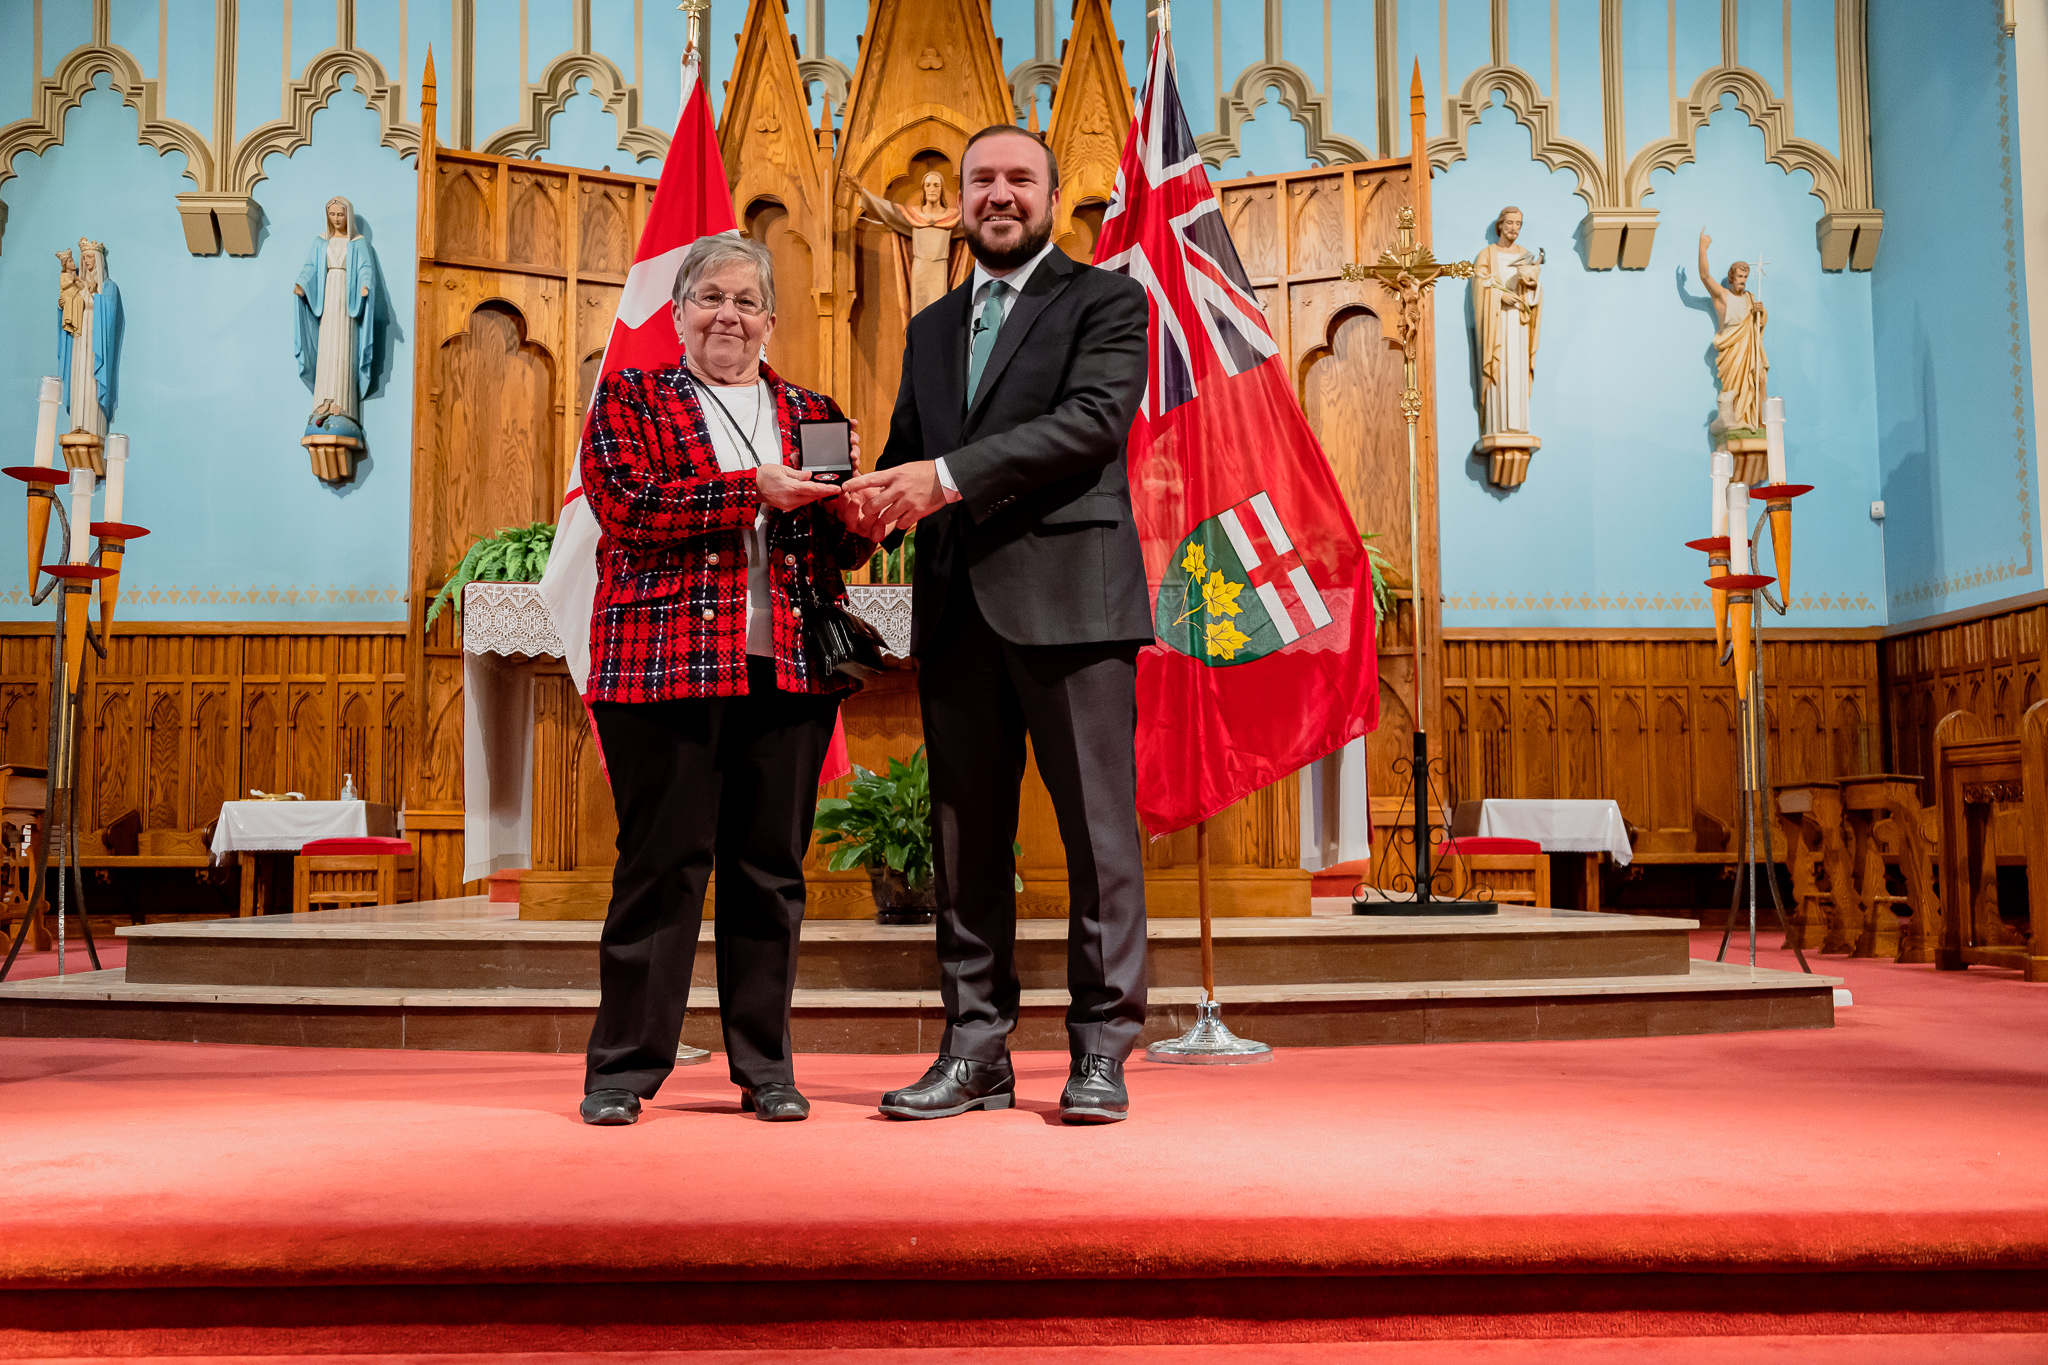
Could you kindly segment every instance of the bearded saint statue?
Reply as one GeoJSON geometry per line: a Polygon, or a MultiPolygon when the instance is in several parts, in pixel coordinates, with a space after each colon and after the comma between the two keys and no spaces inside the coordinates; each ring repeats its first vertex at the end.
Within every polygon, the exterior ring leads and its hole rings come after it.
{"type": "Polygon", "coordinates": [[[1496,242],[1485,247],[1474,256],[1472,302],[1481,368],[1481,433],[1528,432],[1535,355],[1539,345],[1542,302],[1539,255],[1517,244],[1524,217],[1518,208],[1508,206],[1496,216],[1496,242]]]}
{"type": "Polygon", "coordinates": [[[106,250],[103,243],[80,238],[76,266],[69,250],[57,252],[60,269],[60,331],[58,341],[59,372],[67,397],[72,429],[104,437],[112,416],[121,307],[118,287],[106,276],[106,250]]]}
{"type": "Polygon", "coordinates": [[[1706,256],[1711,239],[1703,229],[1699,241],[1699,271],[1713,301],[1720,327],[1714,338],[1719,396],[1719,422],[1730,431],[1761,431],[1769,362],[1762,342],[1768,314],[1760,300],[1745,287],[1752,268],[1743,260],[1731,263],[1724,281],[1715,281],[1706,256]]]}
{"type": "Polygon", "coordinates": [[[859,193],[869,214],[896,233],[896,248],[906,309],[905,322],[968,278],[973,263],[963,244],[958,206],[945,204],[943,177],[936,169],[923,176],[920,202],[912,205],[899,204],[876,195],[848,177],[841,177],[859,193]]]}
{"type": "Polygon", "coordinates": [[[357,231],[351,203],[338,195],[327,202],[325,231],[315,239],[293,289],[297,299],[295,352],[301,377],[315,397],[306,435],[324,434],[350,437],[361,444],[360,406],[373,374],[375,319],[384,294],[371,248],[357,231]]]}

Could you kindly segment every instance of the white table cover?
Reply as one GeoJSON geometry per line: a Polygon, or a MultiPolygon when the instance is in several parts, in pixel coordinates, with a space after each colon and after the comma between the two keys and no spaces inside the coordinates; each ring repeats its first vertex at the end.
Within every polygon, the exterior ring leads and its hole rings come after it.
{"type": "Polygon", "coordinates": [[[305,843],[326,838],[366,837],[369,833],[369,804],[363,801],[242,801],[224,802],[210,850],[217,862],[236,852],[266,851],[296,853],[305,843]]]}
{"type": "MultiPolygon", "coordinates": [[[[474,582],[466,586],[462,624],[464,680],[464,881],[481,880],[496,871],[531,868],[534,678],[537,664],[560,659],[565,649],[542,605],[537,584],[474,582]]],[[[911,590],[908,586],[854,585],[849,588],[850,608],[882,632],[890,654],[908,658],[911,590]]]]}
{"type": "Polygon", "coordinates": [[[1624,821],[1616,801],[1608,800],[1492,799],[1482,801],[1478,837],[1527,839],[1540,843],[1545,852],[1608,852],[1617,864],[1626,865],[1633,859],[1624,821]]]}

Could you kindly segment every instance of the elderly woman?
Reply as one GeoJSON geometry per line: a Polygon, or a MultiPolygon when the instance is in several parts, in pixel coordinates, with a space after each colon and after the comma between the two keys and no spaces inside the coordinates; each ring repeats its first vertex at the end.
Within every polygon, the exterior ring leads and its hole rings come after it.
{"type": "Polygon", "coordinates": [[[724,1046],[743,1109],[769,1121],[803,1120],[810,1108],[795,1086],[788,1021],[805,899],[803,869],[821,768],[847,681],[806,655],[803,611],[844,598],[841,571],[864,561],[875,545],[854,531],[837,487],[793,468],[799,420],[840,418],[832,400],[783,381],[760,358],[776,317],[772,258],[756,241],[718,234],[698,239],[685,256],[673,302],[684,362],[662,371],[618,370],[595,392],[581,450],[583,488],[602,531],[591,635],[590,704],[617,808],[619,857],[600,949],[601,1001],[588,1046],[584,1122],[630,1125],[675,1065],[710,874],[717,869],[716,963],[724,1046]]]}

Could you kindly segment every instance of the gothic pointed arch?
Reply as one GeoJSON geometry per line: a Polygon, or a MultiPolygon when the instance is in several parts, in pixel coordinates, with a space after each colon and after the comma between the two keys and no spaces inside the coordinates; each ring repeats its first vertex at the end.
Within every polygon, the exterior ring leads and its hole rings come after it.
{"type": "Polygon", "coordinates": [[[379,143],[398,152],[403,159],[417,157],[420,138],[418,127],[404,122],[400,86],[390,81],[374,56],[355,48],[333,47],[317,55],[306,66],[301,76],[287,87],[282,117],[259,126],[238,142],[225,172],[221,188],[226,192],[248,194],[266,175],[263,162],[272,155],[290,156],[311,143],[313,117],[340,89],[343,76],[354,76],[355,88],[379,118],[379,143]]]}
{"type": "Polygon", "coordinates": [[[810,128],[803,76],[790,39],[782,0],[752,0],[739,39],[738,54],[726,92],[719,131],[720,147],[740,227],[768,247],[777,267],[778,325],[769,345],[776,370],[799,384],[821,389],[829,372],[829,330],[820,326],[818,308],[831,289],[831,235],[830,132],[810,128]]]}
{"type": "Polygon", "coordinates": [[[1465,81],[1457,97],[1447,103],[1446,134],[1430,140],[1427,148],[1433,169],[1442,170],[1466,156],[1468,136],[1498,91],[1518,122],[1529,129],[1533,157],[1552,170],[1569,170],[1577,179],[1576,191],[1592,209],[1613,203],[1607,172],[1597,152],[1560,132],[1556,101],[1543,97],[1531,76],[1513,65],[1496,65],[1476,71],[1465,81]]]}
{"type": "Polygon", "coordinates": [[[601,54],[585,51],[569,51],[556,56],[543,71],[540,82],[526,87],[521,100],[523,119],[492,134],[480,149],[489,154],[518,158],[537,158],[549,145],[551,120],[563,111],[581,79],[589,79],[592,93],[618,122],[618,146],[637,159],[663,159],[669,144],[668,134],[641,124],[639,88],[628,81],[618,66],[601,54]]]}
{"type": "Polygon", "coordinates": [[[138,115],[138,141],[162,154],[179,151],[187,158],[184,173],[201,190],[216,189],[213,154],[202,132],[163,113],[160,81],[144,78],[134,58],[120,47],[89,44],[73,50],[57,66],[51,76],[35,83],[31,116],[0,127],[0,185],[14,176],[13,161],[22,152],[39,155],[63,140],[65,121],[102,74],[109,76],[109,84],[138,115]]]}
{"type": "Polygon", "coordinates": [[[1674,134],[1639,149],[1627,168],[1623,187],[1629,202],[1638,202],[1650,192],[1650,175],[1657,170],[1674,170],[1696,159],[1698,131],[1720,107],[1723,94],[1734,94],[1737,106],[1764,135],[1766,159],[1788,172],[1805,171],[1813,178],[1812,192],[1830,212],[1863,206],[1847,202],[1841,163],[1820,145],[1792,134],[1792,111],[1755,72],[1736,66],[1725,66],[1704,73],[1676,109],[1674,134]]]}
{"type": "Polygon", "coordinates": [[[1078,0],[1060,70],[1046,138],[1061,167],[1061,201],[1053,229],[1053,239],[1065,245],[1070,237],[1078,245],[1083,234],[1090,254],[1102,207],[1113,199],[1117,169],[1134,110],[1133,93],[1127,81],[1108,0],[1078,0]],[[1077,211],[1086,219],[1094,206],[1084,234],[1074,230],[1077,211]]]}
{"type": "Polygon", "coordinates": [[[1268,88],[1280,91],[1280,104],[1303,129],[1308,156],[1319,165],[1331,165],[1370,159],[1370,152],[1358,141],[1332,131],[1331,103],[1327,94],[1318,93],[1305,70],[1286,60],[1270,60],[1249,65],[1240,73],[1229,94],[1218,98],[1218,129],[1196,137],[1197,147],[1206,163],[1215,168],[1240,153],[1241,126],[1264,101],[1268,88]]]}

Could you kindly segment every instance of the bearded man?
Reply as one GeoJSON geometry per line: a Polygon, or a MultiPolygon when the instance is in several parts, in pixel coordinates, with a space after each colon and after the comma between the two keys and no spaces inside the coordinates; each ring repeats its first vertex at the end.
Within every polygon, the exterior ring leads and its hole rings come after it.
{"type": "Polygon", "coordinates": [[[1121,1066],[1141,1035],[1146,1013],[1144,871],[1135,812],[1135,658],[1153,638],[1152,617],[1127,480],[1126,440],[1145,386],[1149,304],[1136,280],[1076,263],[1049,243],[1058,197],[1058,164],[1042,140],[1010,124],[975,134],[962,154],[960,216],[976,266],[971,278],[910,321],[889,440],[875,472],[847,483],[872,535],[917,526],[912,638],[931,776],[938,944],[947,1025],[937,1060],[918,1083],[884,1095],[880,1112],[899,1119],[936,1118],[1013,1105],[1016,1087],[1007,1047],[1019,1010],[1013,848],[1027,741],[1053,801],[1069,869],[1067,1033],[1073,1062],[1059,1105],[1067,1123],[1119,1122],[1129,1113],[1121,1066]]]}

